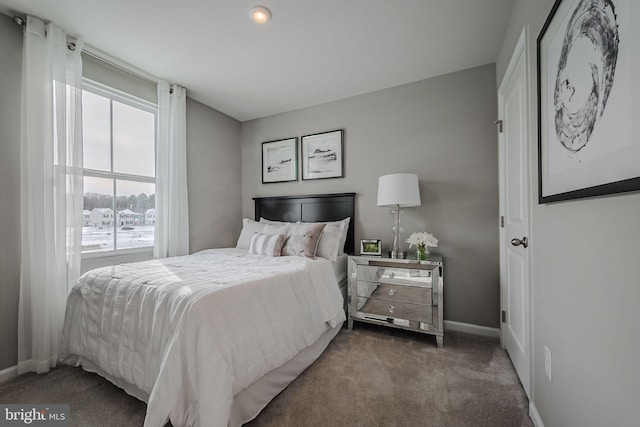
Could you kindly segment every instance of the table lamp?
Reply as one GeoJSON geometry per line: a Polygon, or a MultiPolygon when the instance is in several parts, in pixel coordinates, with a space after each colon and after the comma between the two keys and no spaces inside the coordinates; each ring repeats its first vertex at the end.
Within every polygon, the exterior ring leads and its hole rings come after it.
{"type": "Polygon", "coordinates": [[[406,253],[401,247],[400,235],[402,231],[401,222],[401,208],[420,206],[421,202],[417,174],[399,173],[397,174],[390,174],[379,177],[378,187],[377,206],[385,207],[390,206],[394,208],[390,212],[394,217],[394,225],[393,229],[394,237],[394,242],[390,254],[390,258],[406,258],[406,253]]]}

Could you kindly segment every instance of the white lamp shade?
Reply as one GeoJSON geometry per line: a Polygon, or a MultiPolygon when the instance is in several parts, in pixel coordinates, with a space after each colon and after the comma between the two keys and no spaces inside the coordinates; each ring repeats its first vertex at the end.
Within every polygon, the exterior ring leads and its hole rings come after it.
{"type": "Polygon", "coordinates": [[[421,206],[421,201],[418,182],[418,176],[415,174],[402,173],[400,174],[390,174],[379,177],[378,189],[377,206],[393,206],[406,207],[421,206]]]}

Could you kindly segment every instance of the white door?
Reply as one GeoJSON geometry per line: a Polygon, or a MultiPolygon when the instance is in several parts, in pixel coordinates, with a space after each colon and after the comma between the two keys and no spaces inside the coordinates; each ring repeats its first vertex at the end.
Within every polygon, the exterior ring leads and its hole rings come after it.
{"type": "Polygon", "coordinates": [[[529,156],[528,79],[527,40],[525,27],[521,36],[499,90],[498,94],[500,127],[499,132],[500,196],[500,255],[501,307],[502,311],[501,336],[503,347],[507,350],[526,393],[529,395],[530,375],[530,338],[529,247],[529,156]]]}

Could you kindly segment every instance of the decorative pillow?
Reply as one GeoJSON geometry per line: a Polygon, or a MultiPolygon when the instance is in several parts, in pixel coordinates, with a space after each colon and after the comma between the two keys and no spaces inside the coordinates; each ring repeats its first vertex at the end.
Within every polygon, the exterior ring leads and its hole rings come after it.
{"type": "Polygon", "coordinates": [[[248,250],[249,254],[256,254],[274,257],[279,257],[285,240],[285,236],[281,234],[269,234],[255,233],[251,238],[248,250]]]}
{"type": "MultiPolygon", "coordinates": [[[[350,220],[350,216],[340,221],[317,223],[307,223],[310,224],[326,224],[326,226],[319,241],[316,255],[334,261],[338,255],[344,254],[344,247],[346,242],[350,220]],[[334,244],[338,251],[334,253],[334,244]]],[[[261,217],[259,222],[265,224],[283,226],[290,226],[295,223],[269,220],[261,217]]],[[[276,231],[278,232],[269,231],[270,234],[283,233],[283,231],[276,231]]]]}
{"type": "Polygon", "coordinates": [[[247,218],[243,218],[243,228],[237,242],[236,248],[244,249],[248,249],[253,234],[258,233],[263,233],[265,225],[247,218]]]}
{"type": "Polygon", "coordinates": [[[282,251],[282,255],[295,256],[300,256],[310,258],[315,258],[317,247],[322,233],[325,227],[325,223],[312,224],[314,223],[297,223],[291,225],[288,230],[286,240],[282,251]]]}
{"type": "Polygon", "coordinates": [[[333,223],[304,223],[307,224],[324,224],[326,225],[319,240],[316,252],[316,256],[328,259],[332,261],[335,261],[340,250],[340,242],[343,231],[345,225],[341,222],[337,222],[333,223]]]}

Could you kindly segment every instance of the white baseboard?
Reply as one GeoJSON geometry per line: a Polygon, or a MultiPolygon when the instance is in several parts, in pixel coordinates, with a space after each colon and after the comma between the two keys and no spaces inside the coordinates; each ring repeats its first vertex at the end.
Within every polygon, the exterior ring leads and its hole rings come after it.
{"type": "Polygon", "coordinates": [[[18,376],[18,365],[1,370],[0,371],[0,384],[2,384],[18,376]]]}
{"type": "Polygon", "coordinates": [[[445,330],[449,330],[454,331],[463,332],[471,334],[484,336],[496,338],[500,338],[500,329],[466,323],[447,320],[443,320],[445,330]]]}
{"type": "Polygon", "coordinates": [[[531,400],[529,407],[529,415],[535,427],[544,427],[544,425],[535,405],[531,400]]]}

